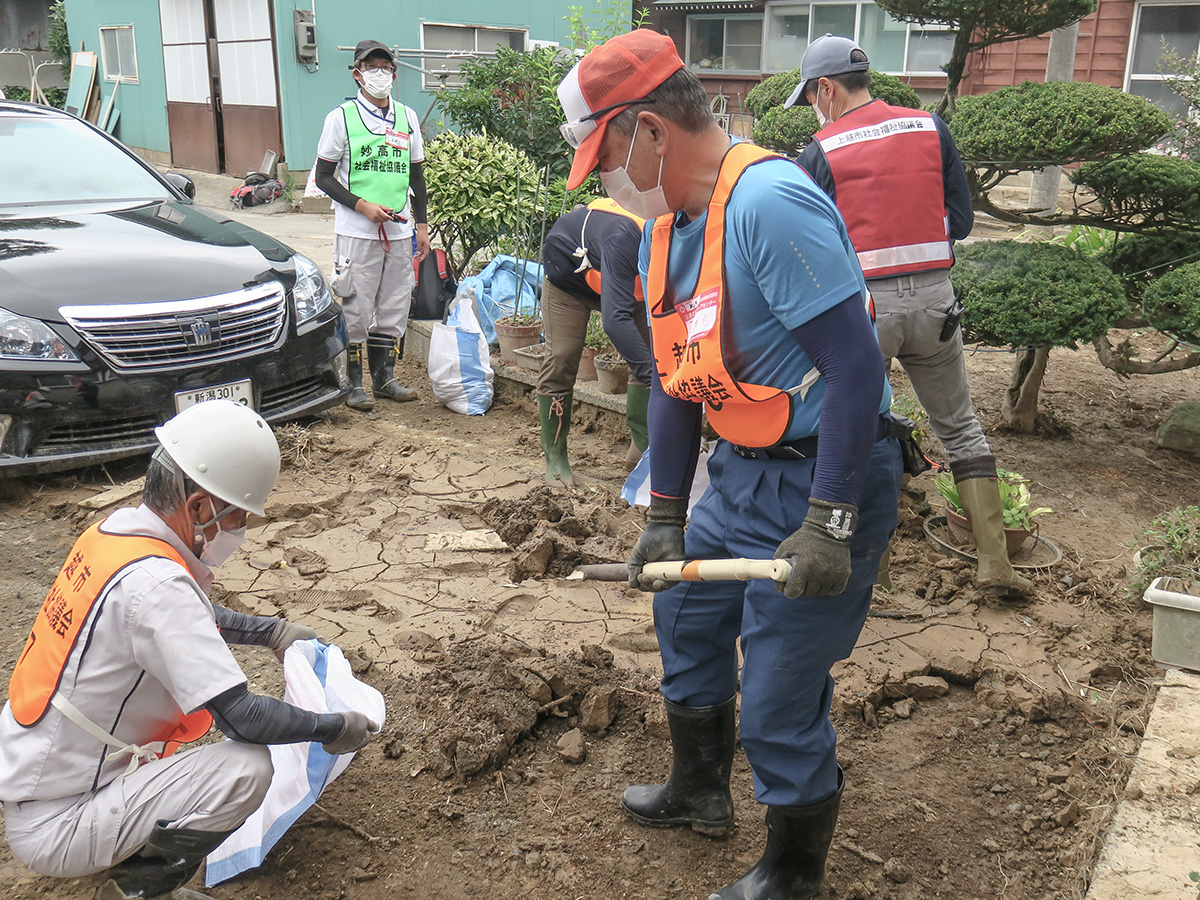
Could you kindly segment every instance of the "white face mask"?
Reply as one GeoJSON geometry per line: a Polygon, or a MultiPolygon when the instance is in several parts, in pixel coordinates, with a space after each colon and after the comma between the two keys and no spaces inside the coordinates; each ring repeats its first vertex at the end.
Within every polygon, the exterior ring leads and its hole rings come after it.
{"type": "Polygon", "coordinates": [[[830,102],[830,115],[827,117],[821,110],[819,105],[820,99],[820,88],[818,88],[818,95],[816,99],[817,102],[813,104],[813,108],[818,121],[819,127],[822,129],[832,122],[832,105],[830,102]]]}
{"type": "Polygon", "coordinates": [[[362,86],[367,95],[379,100],[389,97],[394,79],[394,73],[390,71],[381,69],[371,69],[369,70],[359,70],[362,77],[362,86]]]}
{"type": "Polygon", "coordinates": [[[218,516],[210,498],[209,503],[214,517],[206,524],[193,523],[195,542],[201,544],[199,555],[200,561],[210,568],[216,568],[225,563],[246,539],[246,527],[230,531],[223,530],[218,523],[237,508],[231,505],[218,516]],[[204,536],[205,529],[217,525],[217,533],[211,541],[204,536]]]}
{"type": "Polygon", "coordinates": [[[608,196],[623,208],[634,215],[644,219],[651,219],[671,212],[661,185],[663,158],[660,157],[658,183],[655,188],[647,191],[639,191],[629,175],[627,169],[640,121],[636,125],[625,165],[609,171],[601,171],[600,178],[608,196]]]}

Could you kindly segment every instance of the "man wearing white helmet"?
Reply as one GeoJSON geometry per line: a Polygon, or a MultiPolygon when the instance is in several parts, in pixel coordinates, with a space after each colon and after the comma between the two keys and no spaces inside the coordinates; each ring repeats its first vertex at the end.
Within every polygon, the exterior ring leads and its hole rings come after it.
{"type": "Polygon", "coordinates": [[[14,669],[7,703],[0,714],[0,789],[8,841],[16,858],[43,875],[77,877],[110,869],[96,900],[162,897],[203,898],[183,888],[205,858],[260,805],[273,775],[267,744],[318,741],[333,755],[362,748],[377,727],[360,713],[315,714],[272,698],[252,694],[227,644],[255,644],[270,648],[280,657],[291,642],[318,637],[311,629],[282,620],[238,613],[211,603],[212,568],[225,562],[244,539],[247,512],[262,514],[281,467],[278,445],[267,423],[252,409],[230,401],[209,401],[185,410],[155,431],[161,445],[148,467],[142,506],[118,510],[83,534],[72,549],[42,607],[14,669]],[[213,723],[231,739],[171,754],[179,745],[203,736],[213,723]]]}

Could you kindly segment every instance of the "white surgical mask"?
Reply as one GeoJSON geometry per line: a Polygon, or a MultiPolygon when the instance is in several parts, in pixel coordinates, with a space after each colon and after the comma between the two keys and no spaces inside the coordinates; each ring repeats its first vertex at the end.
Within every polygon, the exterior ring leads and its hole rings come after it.
{"type": "Polygon", "coordinates": [[[199,554],[200,561],[210,568],[215,568],[224,564],[242,544],[246,536],[246,527],[230,531],[222,530],[219,521],[237,508],[231,505],[218,515],[210,498],[209,503],[214,517],[206,524],[193,523],[195,542],[202,544],[199,554]],[[210,540],[205,537],[204,531],[213,525],[217,526],[217,534],[210,540]]]}
{"type": "Polygon", "coordinates": [[[384,69],[371,69],[367,70],[361,70],[363,90],[370,96],[378,100],[386,99],[390,95],[394,76],[392,72],[384,69]]]}
{"type": "Polygon", "coordinates": [[[627,169],[640,120],[635,127],[625,165],[606,172],[601,170],[600,178],[608,196],[624,209],[636,216],[645,219],[651,219],[671,212],[661,185],[663,160],[661,156],[657,187],[647,191],[639,191],[629,175],[627,169]]]}
{"type": "Polygon", "coordinates": [[[818,88],[817,102],[813,104],[813,108],[818,121],[819,127],[822,129],[832,122],[832,105],[830,102],[830,115],[827,117],[821,110],[819,105],[820,99],[820,89],[818,88]]]}

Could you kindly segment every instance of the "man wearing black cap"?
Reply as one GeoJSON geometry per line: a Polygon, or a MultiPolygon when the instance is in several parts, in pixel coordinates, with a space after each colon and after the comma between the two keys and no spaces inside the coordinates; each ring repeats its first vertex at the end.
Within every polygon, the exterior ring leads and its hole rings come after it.
{"type": "Polygon", "coordinates": [[[949,274],[953,261],[952,242],[968,236],[974,220],[967,178],[955,144],[944,122],[932,113],[889,105],[869,95],[868,57],[851,39],[827,34],[810,44],[801,61],[801,81],[785,105],[810,104],[822,127],[797,161],[835,202],[844,219],[875,304],[879,341],[885,357],[899,359],[949,458],[960,496],[972,523],[978,553],[977,585],[1002,596],[1021,596],[1032,590],[1032,584],[1014,571],[1007,554],[995,461],[972,406],[958,322],[963,310],[956,300],[949,274]]]}
{"type": "Polygon", "coordinates": [[[396,72],[392,51],[380,41],[364,40],[357,44],[351,69],[360,92],[327,115],[317,150],[316,185],[335,201],[335,229],[333,290],[341,297],[350,345],[349,375],[353,389],[346,403],[354,409],[370,410],[374,402],[362,387],[362,346],[365,341],[375,396],[403,402],[415,399],[415,391],[397,382],[394,372],[397,356],[402,350],[414,282],[412,239],[415,224],[417,263],[428,254],[430,246],[426,221],[426,188],[423,170],[424,153],[418,115],[410,108],[390,100],[396,72]]]}

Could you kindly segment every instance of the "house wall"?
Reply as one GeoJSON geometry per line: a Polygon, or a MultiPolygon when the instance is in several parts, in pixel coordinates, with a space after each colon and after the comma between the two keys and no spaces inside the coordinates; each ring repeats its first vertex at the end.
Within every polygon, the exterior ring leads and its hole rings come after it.
{"type": "MultiPolygon", "coordinates": [[[[1080,21],[1074,76],[1075,81],[1088,81],[1119,89],[1123,88],[1128,45],[1134,11],[1134,0],[1099,0],[1097,10],[1080,21]]],[[[968,61],[967,74],[960,88],[960,94],[980,94],[1025,81],[1041,82],[1045,80],[1045,70],[1050,39],[1047,35],[992,46],[971,56],[968,61]]]]}
{"type": "Polygon", "coordinates": [[[106,108],[116,83],[104,80],[99,27],[104,26],[133,25],[139,82],[120,84],[113,106],[121,112],[116,136],[154,162],[167,163],[170,158],[170,140],[167,126],[165,76],[157,0],[66,0],[69,37],[74,50],[85,49],[97,55],[96,83],[100,86],[102,110],[106,108]]]}
{"type": "MultiPolygon", "coordinates": [[[[15,85],[28,89],[30,85],[30,60],[34,66],[54,58],[46,49],[46,42],[50,31],[49,14],[51,0],[3,0],[0,4],[0,50],[20,50],[24,53],[0,52],[0,86],[15,85]]],[[[64,83],[58,66],[43,66],[38,74],[39,84],[43,87],[63,87],[64,83]]]]}

